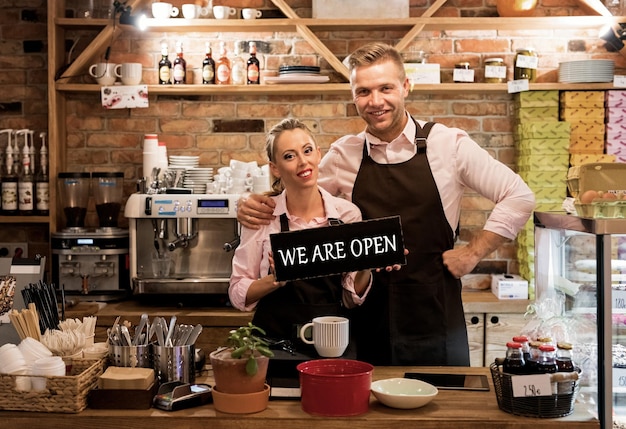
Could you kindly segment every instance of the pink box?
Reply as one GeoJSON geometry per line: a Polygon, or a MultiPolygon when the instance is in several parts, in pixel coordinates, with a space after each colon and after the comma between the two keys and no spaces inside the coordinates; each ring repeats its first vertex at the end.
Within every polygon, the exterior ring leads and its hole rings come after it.
{"type": "Polygon", "coordinates": [[[606,92],[606,107],[626,107],[626,90],[610,90],[606,92]]]}
{"type": "Polygon", "coordinates": [[[623,156],[626,155],[626,137],[624,140],[620,140],[610,139],[606,141],[606,153],[609,154],[619,155],[623,156]]]}
{"type": "Polygon", "coordinates": [[[626,140],[626,124],[606,123],[606,137],[607,141],[620,140],[626,140]]]}
{"type": "Polygon", "coordinates": [[[606,114],[607,122],[612,123],[618,123],[616,124],[622,123],[626,124],[626,103],[623,107],[606,107],[606,114]]]}

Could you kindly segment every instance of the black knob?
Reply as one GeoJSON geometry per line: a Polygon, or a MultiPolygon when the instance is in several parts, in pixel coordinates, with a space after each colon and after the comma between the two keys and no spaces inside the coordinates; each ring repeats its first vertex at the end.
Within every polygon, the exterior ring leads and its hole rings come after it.
{"type": "Polygon", "coordinates": [[[490,320],[491,320],[491,323],[495,324],[499,323],[499,320],[498,316],[492,316],[490,320]]]}
{"type": "Polygon", "coordinates": [[[470,321],[472,322],[470,323],[474,325],[479,323],[479,318],[477,316],[473,316],[470,321]]]}

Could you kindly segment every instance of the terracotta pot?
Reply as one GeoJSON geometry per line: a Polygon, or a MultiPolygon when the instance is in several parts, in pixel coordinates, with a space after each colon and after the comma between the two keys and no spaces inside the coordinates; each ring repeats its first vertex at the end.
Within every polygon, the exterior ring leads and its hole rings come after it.
{"type": "Polygon", "coordinates": [[[270,389],[269,385],[265,384],[263,390],[251,393],[239,394],[224,393],[213,387],[212,393],[213,403],[216,411],[233,414],[246,414],[260,412],[267,408],[267,406],[269,399],[270,389]]]}
{"type": "Polygon", "coordinates": [[[517,17],[532,16],[534,15],[534,11],[537,5],[537,0],[497,0],[497,11],[500,17],[517,17]]]}
{"type": "Polygon", "coordinates": [[[258,392],[263,391],[266,379],[269,358],[261,355],[256,356],[258,364],[258,372],[253,376],[247,374],[245,366],[248,358],[235,359],[230,356],[232,349],[228,348],[214,351],[210,355],[210,361],[212,366],[215,382],[215,387],[222,393],[238,394],[258,392]]]}

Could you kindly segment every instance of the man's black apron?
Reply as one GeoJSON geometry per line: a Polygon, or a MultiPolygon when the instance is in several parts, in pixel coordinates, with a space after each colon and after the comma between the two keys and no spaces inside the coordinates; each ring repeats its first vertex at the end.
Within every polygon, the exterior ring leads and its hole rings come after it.
{"type": "Polygon", "coordinates": [[[426,138],[434,123],[427,123],[423,130],[414,119],[417,128],[415,142],[417,149],[415,156],[406,162],[395,164],[377,164],[369,156],[364,142],[363,158],[354,186],[352,200],[361,209],[364,220],[400,214],[405,246],[409,251],[406,265],[399,271],[375,273],[373,285],[362,306],[354,310],[352,326],[356,336],[358,358],[376,365],[446,365],[469,366],[469,349],[461,296],[461,282],[453,277],[443,264],[442,253],[454,247],[454,234],[446,219],[440,197],[426,155],[426,138]]]}
{"type": "MultiPolygon", "coordinates": [[[[341,275],[329,276],[291,281],[267,295],[259,300],[252,322],[266,331],[267,337],[277,340],[295,340],[299,337],[297,332],[300,326],[311,321],[314,317],[323,316],[346,316],[342,301],[343,289],[341,275]]],[[[280,215],[281,231],[289,231],[287,214],[280,215]]],[[[338,221],[334,219],[329,219],[330,223],[338,221]]]]}

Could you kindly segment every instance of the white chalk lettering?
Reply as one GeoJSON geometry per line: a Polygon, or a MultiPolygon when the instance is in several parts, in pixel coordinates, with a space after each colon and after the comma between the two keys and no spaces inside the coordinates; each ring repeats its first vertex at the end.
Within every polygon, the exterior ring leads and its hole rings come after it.
{"type": "Polygon", "coordinates": [[[313,250],[312,263],[317,261],[324,262],[330,260],[335,260],[342,259],[346,257],[344,247],[345,243],[341,242],[335,242],[333,243],[325,243],[320,245],[316,245],[313,250]]]}
{"type": "Polygon", "coordinates": [[[297,259],[297,264],[305,264],[309,262],[306,256],[306,247],[301,246],[296,248],[292,248],[291,250],[287,250],[279,249],[278,252],[282,262],[284,266],[294,265],[297,259]]]}
{"type": "Polygon", "coordinates": [[[367,237],[352,240],[350,244],[350,251],[354,257],[368,256],[370,253],[375,254],[382,254],[391,252],[397,250],[396,236],[394,235],[390,237],[386,236],[367,237]]]}

